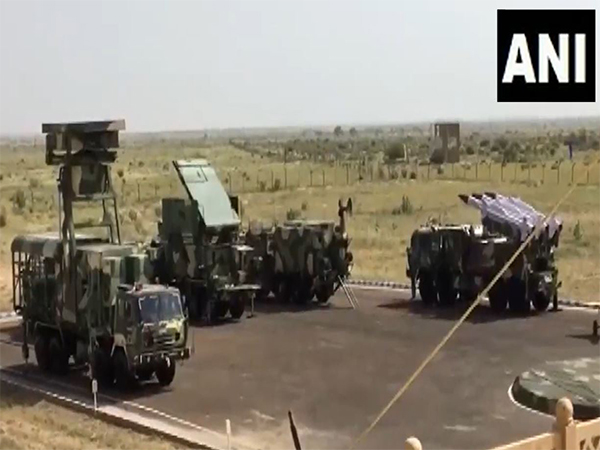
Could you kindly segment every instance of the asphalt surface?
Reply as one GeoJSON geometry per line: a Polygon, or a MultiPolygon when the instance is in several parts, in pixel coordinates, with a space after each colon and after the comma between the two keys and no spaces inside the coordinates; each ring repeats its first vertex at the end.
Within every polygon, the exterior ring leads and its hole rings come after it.
{"type": "MultiPolygon", "coordinates": [[[[113,392],[107,394],[146,406],[214,430],[225,432],[225,420],[230,418],[234,438],[262,448],[293,448],[287,420],[287,411],[292,410],[303,448],[345,448],[364,430],[462,314],[462,309],[423,308],[419,302],[409,302],[405,292],[354,288],[361,308],[353,311],[340,292],[328,306],[301,310],[272,304],[258,308],[255,317],[211,327],[194,328],[195,355],[178,370],[173,386],[161,390],[155,383],[145,385],[125,397],[113,392]]],[[[457,448],[472,449],[496,446],[550,430],[552,419],[517,406],[507,393],[516,376],[531,367],[550,361],[583,357],[600,358],[600,346],[591,337],[592,321],[598,314],[579,310],[566,310],[522,317],[494,314],[485,306],[479,306],[394,407],[357,448],[399,448],[408,436],[417,436],[426,448],[457,448]]],[[[19,339],[18,333],[3,331],[0,335],[0,362],[2,366],[23,371],[20,348],[5,342],[19,339]]],[[[83,389],[89,387],[89,379],[73,371],[66,381],[83,389]]]]}

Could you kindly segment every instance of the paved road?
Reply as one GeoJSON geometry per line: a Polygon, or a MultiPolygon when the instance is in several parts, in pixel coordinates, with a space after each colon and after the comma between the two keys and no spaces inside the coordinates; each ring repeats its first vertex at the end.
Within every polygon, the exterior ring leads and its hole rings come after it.
{"type": "MultiPolygon", "coordinates": [[[[153,385],[145,385],[127,399],[212,429],[224,431],[225,419],[231,419],[234,437],[264,448],[293,448],[286,417],[289,408],[293,411],[304,448],[343,448],[364,429],[450,328],[462,311],[422,307],[419,303],[409,302],[404,291],[355,290],[361,307],[359,311],[352,310],[340,294],[329,307],[295,311],[275,306],[263,307],[254,318],[213,327],[194,329],[195,356],[180,368],[171,389],[161,391],[153,385]]],[[[390,412],[361,444],[360,448],[398,448],[409,435],[419,436],[425,448],[479,448],[490,447],[549,430],[551,419],[522,409],[511,401],[507,392],[515,377],[527,368],[548,361],[586,356],[598,358],[599,346],[588,338],[595,315],[585,311],[568,310],[526,317],[496,316],[486,306],[480,306],[390,412]]],[[[20,367],[20,348],[2,343],[0,357],[2,367],[20,367]]],[[[72,383],[85,386],[89,381],[78,374],[70,374],[72,383]]]]}

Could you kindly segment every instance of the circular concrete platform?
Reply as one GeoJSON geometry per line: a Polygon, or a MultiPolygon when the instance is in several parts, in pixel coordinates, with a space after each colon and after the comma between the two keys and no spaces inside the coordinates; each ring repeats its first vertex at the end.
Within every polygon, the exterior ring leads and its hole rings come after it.
{"type": "Polygon", "coordinates": [[[587,420],[600,417],[600,357],[596,358],[583,358],[572,360],[549,362],[543,365],[524,372],[517,377],[511,388],[512,396],[518,403],[541,412],[554,415],[556,402],[563,397],[567,397],[572,401],[574,409],[574,418],[578,420],[587,420]]]}

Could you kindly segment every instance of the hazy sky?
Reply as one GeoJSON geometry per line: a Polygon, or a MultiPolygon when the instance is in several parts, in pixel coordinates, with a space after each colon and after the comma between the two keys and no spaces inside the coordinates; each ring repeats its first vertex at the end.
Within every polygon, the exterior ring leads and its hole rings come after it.
{"type": "Polygon", "coordinates": [[[569,116],[600,114],[600,104],[496,104],[496,8],[598,8],[598,0],[489,1],[483,0],[309,1],[142,1],[60,1],[0,0],[0,133],[40,132],[42,122],[115,118],[126,118],[128,131],[145,131],[218,127],[308,125],[347,123],[404,122],[440,119],[472,119],[569,116]]]}

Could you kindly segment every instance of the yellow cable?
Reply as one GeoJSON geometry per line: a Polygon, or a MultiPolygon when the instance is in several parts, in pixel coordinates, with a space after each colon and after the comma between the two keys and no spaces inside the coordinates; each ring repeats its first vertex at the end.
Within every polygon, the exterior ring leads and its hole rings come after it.
{"type": "Polygon", "coordinates": [[[490,289],[504,273],[530,242],[537,233],[541,226],[554,215],[560,206],[571,194],[578,184],[574,182],[572,186],[568,191],[556,204],[548,215],[543,220],[539,220],[534,229],[526,239],[487,286],[477,297],[474,301],[441,341],[420,365],[407,381],[394,396],[391,401],[387,404],[365,431],[352,442],[350,449],[352,449],[363,439],[367,436],[382,418],[415,380],[426,366],[432,360],[451,337],[458,328],[466,319],[479,303],[482,297],[486,296],[490,289]]]}

